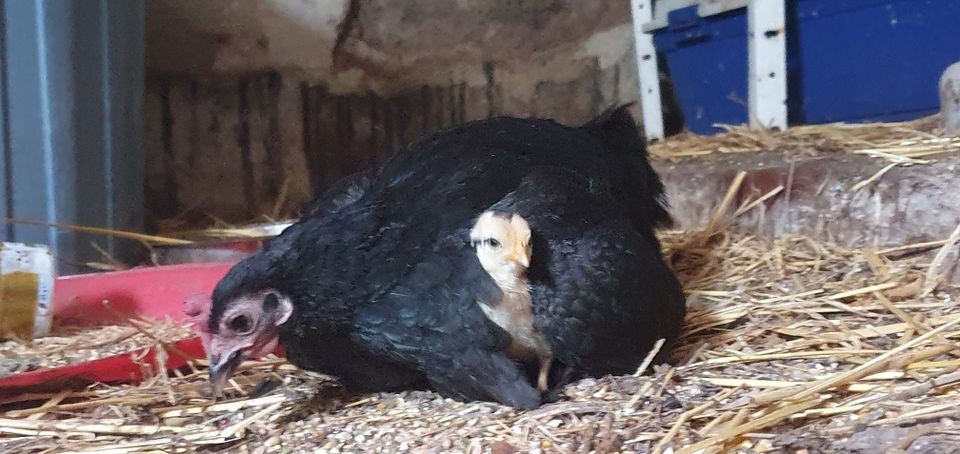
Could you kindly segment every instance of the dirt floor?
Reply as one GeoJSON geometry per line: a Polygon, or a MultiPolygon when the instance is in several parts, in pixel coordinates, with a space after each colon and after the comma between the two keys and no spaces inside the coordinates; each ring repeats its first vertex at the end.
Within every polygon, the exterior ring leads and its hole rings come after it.
{"type": "Polygon", "coordinates": [[[4,401],[0,428],[0,451],[7,452],[189,452],[462,452],[466,453],[557,452],[742,452],[954,452],[960,444],[959,374],[960,289],[945,286],[929,292],[925,280],[935,248],[921,245],[883,250],[852,250],[799,237],[782,237],[773,241],[727,230],[710,236],[675,232],[663,235],[669,258],[690,295],[687,334],[675,350],[677,366],[654,366],[650,375],[587,379],[567,387],[565,400],[523,413],[489,403],[458,403],[425,391],[350,396],[328,378],[304,373],[276,358],[243,364],[226,401],[212,403],[202,361],[183,373],[157,377],[136,386],[94,386],[82,391],[20,396],[4,401]]]}

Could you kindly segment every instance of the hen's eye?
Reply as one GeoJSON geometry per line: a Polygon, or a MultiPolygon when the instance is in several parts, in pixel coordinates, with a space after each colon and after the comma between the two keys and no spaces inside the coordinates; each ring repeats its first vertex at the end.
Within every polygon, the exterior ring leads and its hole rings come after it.
{"type": "Polygon", "coordinates": [[[238,315],[229,320],[228,327],[235,332],[240,334],[244,334],[248,332],[252,329],[252,321],[249,316],[243,315],[238,315]]]}

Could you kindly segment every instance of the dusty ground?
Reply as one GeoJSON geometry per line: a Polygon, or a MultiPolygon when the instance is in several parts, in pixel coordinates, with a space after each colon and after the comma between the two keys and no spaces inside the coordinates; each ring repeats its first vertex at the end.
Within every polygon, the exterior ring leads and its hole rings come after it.
{"type": "Polygon", "coordinates": [[[425,391],[350,396],[327,378],[305,374],[275,358],[244,365],[227,401],[212,405],[202,362],[165,380],[162,376],[136,386],[95,386],[83,391],[17,397],[4,401],[0,428],[0,452],[61,452],[73,449],[100,452],[190,451],[231,452],[624,452],[788,452],[952,452],[960,439],[957,405],[960,325],[959,288],[943,287],[925,294],[931,259],[928,245],[886,250],[852,250],[795,236],[770,241],[731,231],[707,237],[679,232],[664,236],[668,255],[690,296],[687,335],[674,351],[678,365],[655,367],[653,375],[588,379],[569,386],[564,400],[530,412],[519,412],[489,403],[458,403],[425,391]]]}

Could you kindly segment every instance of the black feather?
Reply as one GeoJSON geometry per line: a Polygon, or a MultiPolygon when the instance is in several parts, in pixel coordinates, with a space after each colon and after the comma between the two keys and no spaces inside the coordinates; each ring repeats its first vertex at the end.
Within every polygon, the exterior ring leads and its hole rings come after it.
{"type": "Polygon", "coordinates": [[[597,184],[578,172],[550,166],[532,169],[518,188],[493,207],[517,213],[526,219],[534,233],[533,258],[529,271],[536,327],[552,346],[557,361],[574,368],[582,375],[597,375],[633,373],[659,337],[666,339],[665,354],[678,334],[685,312],[684,298],[678,281],[661,259],[656,239],[649,236],[652,232],[637,231],[632,224],[629,212],[618,203],[606,185],[597,184]]]}
{"type": "Polygon", "coordinates": [[[549,120],[502,118],[471,122],[421,140],[393,155],[379,170],[346,181],[314,201],[308,215],[282,233],[257,254],[237,264],[215,288],[209,324],[214,331],[227,305],[239,296],[270,287],[292,298],[295,311],[280,333],[289,359],[300,367],[339,376],[347,385],[369,390],[404,388],[425,379],[439,392],[461,399],[490,399],[527,409],[540,403],[538,394],[504,353],[510,336],[484,316],[475,301],[500,291],[479,264],[466,236],[478,214],[499,203],[530,212],[544,250],[535,245],[534,260],[541,260],[537,291],[539,328],[552,337],[559,357],[586,370],[620,370],[634,361],[637,346],[618,336],[628,330],[673,333],[675,310],[664,316],[644,300],[663,297],[663,305],[677,305],[674,291],[657,292],[652,283],[624,285],[623,276],[644,280],[652,279],[669,288],[672,276],[663,268],[653,228],[666,217],[661,186],[647,159],[630,116],[622,109],[580,128],[566,127],[549,120]],[[536,189],[538,174],[570,174],[577,183],[546,195],[536,189]],[[625,349],[624,358],[593,354],[609,347],[625,349]],[[617,261],[633,253],[643,257],[621,265],[617,261]],[[578,332],[587,333],[580,346],[573,346],[578,332]],[[619,215],[611,225],[601,221],[612,213],[619,215]],[[608,334],[599,332],[606,322],[613,327],[608,334]],[[592,198],[584,206],[579,191],[592,198]]]}

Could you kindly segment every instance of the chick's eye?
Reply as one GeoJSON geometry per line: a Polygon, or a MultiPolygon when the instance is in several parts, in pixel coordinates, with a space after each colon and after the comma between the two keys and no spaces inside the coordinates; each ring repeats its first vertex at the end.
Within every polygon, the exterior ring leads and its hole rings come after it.
{"type": "Polygon", "coordinates": [[[244,334],[248,332],[252,329],[253,324],[251,318],[246,315],[238,315],[229,320],[228,325],[231,330],[235,332],[240,334],[244,334]]]}
{"type": "Polygon", "coordinates": [[[501,243],[497,240],[492,238],[490,239],[487,240],[487,241],[490,246],[494,248],[499,248],[501,247],[501,243]]]}

